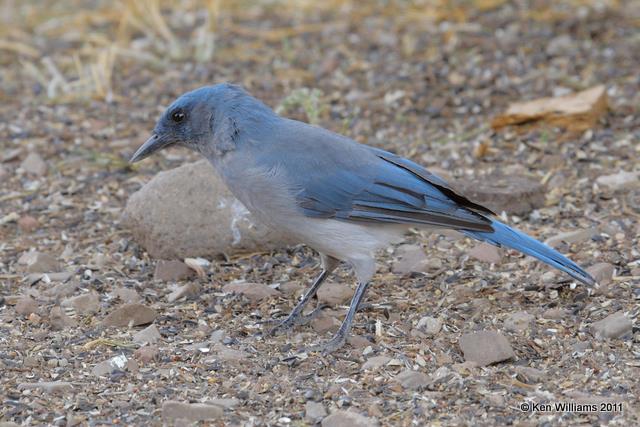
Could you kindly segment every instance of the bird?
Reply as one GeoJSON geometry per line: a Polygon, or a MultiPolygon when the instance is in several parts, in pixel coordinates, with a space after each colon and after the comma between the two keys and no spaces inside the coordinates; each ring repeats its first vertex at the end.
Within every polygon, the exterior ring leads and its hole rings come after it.
{"type": "Polygon", "coordinates": [[[328,354],[342,347],[350,333],[355,314],[362,303],[376,270],[376,251],[402,241],[408,229],[418,227],[433,232],[444,229],[456,230],[473,239],[501,247],[514,249],[552,266],[588,286],[596,285],[594,278],[578,265],[547,245],[499,221],[491,210],[470,200],[453,189],[445,180],[416,163],[393,153],[363,144],[324,128],[280,116],[271,108],[238,85],[225,82],[189,91],[177,98],[158,119],[150,138],[139,147],[129,161],[135,163],[169,146],[180,146],[194,151],[206,158],[236,198],[261,222],[285,235],[292,242],[305,244],[319,253],[322,270],[289,314],[268,332],[285,331],[304,321],[303,310],[330,274],[343,262],[351,266],[355,274],[357,286],[346,315],[335,335],[327,341],[311,348],[328,354]]]}

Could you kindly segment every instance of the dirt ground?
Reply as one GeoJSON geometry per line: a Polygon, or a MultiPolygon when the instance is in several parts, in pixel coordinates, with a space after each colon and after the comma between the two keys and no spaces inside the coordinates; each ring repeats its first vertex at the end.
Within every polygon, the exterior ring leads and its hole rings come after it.
{"type": "MultiPolygon", "coordinates": [[[[0,37],[0,421],[22,425],[182,425],[200,410],[211,410],[202,423],[214,425],[307,425],[344,410],[367,418],[363,425],[640,425],[640,373],[640,189],[632,183],[616,191],[597,185],[597,177],[640,171],[640,7],[634,1],[443,1],[206,2],[185,1],[178,7],[151,0],[136,2],[63,1],[29,2],[3,0],[0,37]],[[527,176],[546,185],[543,207],[506,219],[542,241],[570,231],[593,230],[558,248],[584,267],[606,262],[616,268],[611,283],[589,292],[544,265],[509,251],[496,263],[482,262],[468,255],[475,242],[416,231],[406,241],[421,246],[439,267],[427,273],[394,274],[394,251],[382,254],[366,308],[357,315],[353,341],[329,357],[298,350],[331,337],[318,323],[275,337],[264,336],[261,322],[290,311],[299,293],[318,272],[318,256],[303,246],[224,259],[211,256],[205,276],[188,278],[178,285],[195,284],[200,291],[173,301],[174,283],[154,280],[155,263],[119,223],[127,198],[157,173],[196,159],[192,154],[176,149],[131,167],[126,161],[148,135],[160,111],[179,94],[196,87],[223,81],[237,82],[290,117],[312,121],[363,142],[397,152],[457,181],[484,182],[487,175],[527,176]],[[492,130],[490,120],[514,102],[574,92],[601,84],[606,86],[610,110],[587,131],[573,132],[546,126],[492,130]],[[466,333],[485,330],[503,333],[516,357],[485,367],[466,361],[458,341],[466,333]],[[148,326],[112,327],[103,323],[127,298],[155,310],[156,343],[142,347],[132,337],[148,326]],[[232,280],[281,285],[282,295],[256,301],[221,291],[232,280]],[[523,402],[619,403],[602,412],[521,410],[523,402]],[[622,337],[599,338],[591,325],[619,311],[634,323],[622,337]],[[25,252],[40,251],[45,270],[64,274],[30,274],[25,252]],[[211,403],[215,410],[191,406],[183,418],[168,402],[211,403]],[[438,319],[442,326],[426,334],[417,324],[425,317],[438,319]],[[523,311],[531,316],[520,329],[505,326],[523,311]],[[397,375],[408,369],[424,374],[408,385],[397,375]],[[303,87],[304,103],[288,102],[286,96],[303,87]]],[[[342,267],[330,281],[354,288],[352,272],[342,267]]],[[[344,314],[344,305],[326,310],[323,322],[332,326],[344,314]]],[[[325,418],[324,425],[339,425],[339,418],[325,418]]]]}

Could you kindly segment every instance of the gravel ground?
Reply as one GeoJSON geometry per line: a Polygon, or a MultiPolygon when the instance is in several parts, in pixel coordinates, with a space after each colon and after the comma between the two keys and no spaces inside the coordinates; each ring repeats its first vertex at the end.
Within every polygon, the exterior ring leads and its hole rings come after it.
{"type": "Polygon", "coordinates": [[[414,425],[640,425],[640,330],[638,323],[640,292],[640,187],[622,172],[640,173],[640,55],[640,11],[637,2],[517,2],[489,1],[421,3],[332,1],[325,3],[222,3],[218,9],[163,7],[157,16],[151,0],[117,9],[108,2],[4,2],[0,46],[0,383],[0,425],[183,425],[193,421],[214,425],[414,425]],[[288,116],[314,122],[362,141],[400,153],[455,181],[482,188],[491,176],[525,177],[545,185],[539,207],[505,219],[541,240],[551,239],[562,252],[601,275],[603,285],[590,291],[537,262],[508,251],[493,251],[457,236],[411,232],[405,245],[383,253],[366,306],[357,317],[349,345],[330,356],[303,351],[306,346],[328,339],[345,312],[346,287],[354,288],[350,270],[339,268],[322,299],[330,306],[310,324],[276,337],[265,336],[262,321],[285,315],[318,270],[318,256],[305,247],[227,257],[210,257],[198,276],[178,262],[169,267],[168,280],[153,279],[156,264],[119,224],[128,197],[158,172],[196,159],[188,152],[173,150],[132,167],[125,161],[148,135],[159,112],[177,95],[196,86],[228,80],[240,83],[288,116]],[[492,131],[490,121],[514,102],[569,93],[601,84],[607,87],[609,111],[588,130],[577,132],[537,125],[492,131]],[[596,406],[597,411],[555,410],[557,402],[596,406]],[[227,284],[255,283],[254,293],[230,292],[227,284]]]}

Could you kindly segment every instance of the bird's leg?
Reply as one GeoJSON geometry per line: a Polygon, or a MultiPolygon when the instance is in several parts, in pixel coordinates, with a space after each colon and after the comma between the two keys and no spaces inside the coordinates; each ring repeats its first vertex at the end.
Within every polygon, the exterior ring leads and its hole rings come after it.
{"type": "Polygon", "coordinates": [[[336,259],[323,254],[321,256],[323,270],[288,316],[268,332],[272,335],[279,330],[286,330],[298,324],[305,324],[317,316],[319,313],[325,306],[320,304],[310,313],[307,315],[302,315],[303,310],[307,303],[314,297],[315,297],[318,290],[326,278],[336,267],[340,263],[336,259]]]}
{"type": "Polygon", "coordinates": [[[352,299],[348,312],[343,322],[334,337],[325,343],[310,348],[309,351],[322,351],[323,354],[331,353],[343,346],[350,331],[354,317],[367,291],[370,282],[359,283],[359,284],[352,299]]]}

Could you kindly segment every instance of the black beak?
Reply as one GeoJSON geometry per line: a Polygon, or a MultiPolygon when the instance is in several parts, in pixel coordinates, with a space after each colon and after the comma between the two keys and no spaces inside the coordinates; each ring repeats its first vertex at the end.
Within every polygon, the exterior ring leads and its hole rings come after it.
{"type": "Polygon", "coordinates": [[[171,141],[168,140],[157,134],[153,134],[143,145],[138,148],[138,149],[128,162],[135,163],[168,146],[171,145],[171,141]]]}

